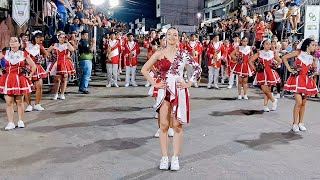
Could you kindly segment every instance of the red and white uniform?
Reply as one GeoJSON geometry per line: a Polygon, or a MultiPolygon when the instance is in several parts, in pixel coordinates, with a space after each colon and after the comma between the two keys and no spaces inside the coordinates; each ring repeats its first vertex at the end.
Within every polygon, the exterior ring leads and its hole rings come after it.
{"type": "Polygon", "coordinates": [[[6,73],[2,76],[0,78],[0,93],[3,93],[7,95],[21,95],[28,94],[32,92],[33,86],[32,82],[22,74],[22,68],[26,66],[27,65],[26,58],[28,53],[24,51],[19,50],[16,52],[11,51],[7,50],[8,51],[3,51],[2,53],[6,62],[5,61],[6,67],[6,73]]]}
{"type": "Polygon", "coordinates": [[[136,75],[136,69],[138,62],[138,57],[140,53],[140,48],[138,44],[134,41],[129,41],[124,45],[124,49],[123,53],[125,61],[126,71],[126,77],[125,82],[126,80],[126,85],[124,86],[128,87],[130,85],[130,81],[133,86],[138,86],[135,81],[136,75]],[[131,81],[130,78],[130,74],[131,76],[131,81]]]}
{"type": "Polygon", "coordinates": [[[193,57],[196,62],[199,63],[199,60],[202,53],[202,46],[200,42],[192,41],[188,41],[190,42],[186,43],[185,48],[188,52],[190,55],[194,55],[193,54],[194,51],[197,55],[197,57],[193,57]]]}
{"type": "Polygon", "coordinates": [[[313,56],[306,53],[307,52],[300,51],[296,61],[295,60],[295,65],[301,67],[301,69],[300,73],[296,76],[291,75],[288,79],[287,82],[284,87],[284,90],[296,93],[305,95],[310,96],[314,95],[318,93],[318,90],[315,82],[313,78],[308,76],[308,72],[309,70],[313,65],[314,58],[313,56]]]}
{"type": "Polygon", "coordinates": [[[125,43],[124,48],[123,54],[125,59],[125,65],[128,66],[137,66],[138,58],[138,57],[140,54],[140,48],[138,44],[134,41],[131,42],[129,41],[125,43]],[[133,54],[132,60],[131,61],[131,65],[130,62],[130,53],[133,54]]]}
{"type": "Polygon", "coordinates": [[[253,70],[250,66],[249,64],[249,60],[252,54],[252,48],[250,46],[242,47],[244,46],[239,46],[237,49],[237,50],[239,53],[237,58],[241,58],[242,59],[242,63],[236,63],[236,65],[234,67],[232,72],[237,75],[241,76],[250,77],[253,75],[253,70]]]}
{"type": "Polygon", "coordinates": [[[75,73],[76,72],[72,63],[70,59],[70,56],[67,43],[59,44],[60,43],[55,43],[53,46],[53,53],[57,58],[57,60],[50,65],[48,71],[50,75],[70,75],[75,73]]]}
{"type": "Polygon", "coordinates": [[[152,39],[151,38],[147,39],[144,43],[144,49],[145,47],[148,51],[148,53],[152,51],[152,44],[151,46],[152,39]]]}
{"type": "MultiPolygon", "coordinates": [[[[228,66],[229,71],[232,72],[233,69],[236,64],[236,62],[233,62],[231,59],[231,57],[229,57],[229,61],[228,66]]],[[[232,43],[231,47],[229,49],[229,54],[230,54],[236,49],[239,47],[239,43],[232,43]]]]}
{"type": "Polygon", "coordinates": [[[111,40],[111,39],[107,41],[105,47],[106,48],[108,49],[110,46],[111,50],[110,54],[111,58],[111,62],[109,62],[108,59],[106,63],[109,64],[119,64],[119,57],[121,50],[121,46],[120,41],[115,39],[116,40],[111,40]]]}
{"type": "Polygon", "coordinates": [[[41,63],[41,59],[42,59],[44,54],[46,54],[46,52],[43,46],[38,44],[35,44],[35,45],[30,42],[27,42],[25,46],[25,51],[28,52],[33,61],[35,62],[36,66],[36,70],[33,76],[32,75],[32,80],[34,81],[38,81],[39,79],[46,78],[48,74],[47,73],[43,67],[42,67],[41,63]]]}
{"type": "Polygon", "coordinates": [[[255,79],[253,83],[255,85],[275,85],[281,82],[281,80],[278,73],[277,74],[276,70],[272,69],[271,66],[270,66],[273,61],[275,61],[275,54],[276,52],[269,50],[271,51],[266,51],[262,50],[258,52],[259,59],[257,60],[264,65],[264,69],[263,72],[259,72],[257,71],[255,79]]]}
{"type": "Polygon", "coordinates": [[[210,43],[210,46],[209,44],[207,53],[208,59],[208,67],[212,67],[214,66],[216,68],[220,68],[221,66],[221,61],[223,57],[222,55],[223,51],[223,43],[219,41],[220,42],[214,42],[210,43]],[[212,60],[211,55],[215,56],[213,55],[217,54],[217,60],[215,64],[212,63],[212,60]]]}

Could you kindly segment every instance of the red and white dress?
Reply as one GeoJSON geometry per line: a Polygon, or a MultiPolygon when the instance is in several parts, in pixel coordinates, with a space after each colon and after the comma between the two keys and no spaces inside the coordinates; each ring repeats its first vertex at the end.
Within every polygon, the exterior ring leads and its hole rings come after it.
{"type": "Polygon", "coordinates": [[[67,43],[62,44],[56,43],[52,46],[54,46],[53,52],[57,59],[57,60],[50,65],[48,71],[50,75],[71,75],[76,73],[74,72],[76,72],[72,63],[70,59],[70,56],[67,43]]]}
{"type": "Polygon", "coordinates": [[[33,76],[32,77],[32,81],[38,81],[39,79],[46,78],[48,74],[42,66],[41,63],[42,63],[43,55],[46,53],[44,48],[42,45],[36,44],[35,45],[30,42],[29,42],[27,43],[26,44],[25,51],[27,51],[34,62],[35,62],[36,66],[36,70],[33,76]]]}
{"type": "Polygon", "coordinates": [[[277,52],[271,51],[266,51],[262,50],[258,52],[259,60],[258,58],[259,63],[262,63],[264,67],[264,69],[262,72],[258,72],[258,69],[257,71],[255,79],[253,83],[255,85],[268,85],[270,86],[275,85],[281,82],[281,80],[279,75],[275,70],[271,68],[271,64],[274,60],[275,62],[275,53],[277,52]]]}
{"type": "MultiPolygon", "coordinates": [[[[228,61],[228,70],[229,76],[230,76],[234,68],[237,63],[233,61],[232,60],[230,56],[229,56],[228,61]]],[[[228,51],[229,55],[235,50],[235,49],[239,47],[239,43],[231,43],[233,44],[229,47],[228,51]]]]}
{"type": "Polygon", "coordinates": [[[239,46],[237,49],[237,50],[239,53],[237,58],[241,58],[241,62],[236,63],[232,71],[233,71],[234,74],[244,77],[251,77],[253,74],[253,69],[250,67],[249,62],[250,57],[252,53],[252,48],[250,46],[242,47],[244,46],[239,46]]]}
{"type": "Polygon", "coordinates": [[[10,96],[17,95],[22,95],[31,93],[33,88],[33,85],[30,79],[26,78],[23,74],[23,72],[22,68],[26,66],[27,64],[26,62],[27,52],[26,52],[19,50],[16,52],[10,51],[8,50],[1,53],[5,56],[4,57],[6,66],[6,73],[2,76],[0,78],[0,93],[6,94],[10,96]]]}
{"type": "Polygon", "coordinates": [[[301,70],[298,75],[294,76],[295,75],[291,75],[288,79],[287,82],[284,87],[284,90],[296,93],[305,95],[310,96],[314,95],[318,93],[318,90],[316,84],[314,80],[311,76],[308,76],[308,72],[311,67],[312,69],[314,58],[313,56],[306,53],[306,52],[301,51],[298,53],[300,53],[295,62],[296,67],[301,67],[301,70]]]}

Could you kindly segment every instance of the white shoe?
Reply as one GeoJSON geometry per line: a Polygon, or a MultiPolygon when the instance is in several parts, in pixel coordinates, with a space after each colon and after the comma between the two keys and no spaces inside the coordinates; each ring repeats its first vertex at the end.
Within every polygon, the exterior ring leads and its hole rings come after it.
{"type": "Polygon", "coordinates": [[[212,87],[212,84],[208,84],[207,87],[209,89],[213,88],[212,87]]]}
{"type": "Polygon", "coordinates": [[[159,165],[160,170],[168,170],[169,168],[169,161],[168,157],[162,157],[161,161],[160,162],[160,167],[159,165]]]}
{"type": "Polygon", "coordinates": [[[159,138],[160,134],[160,127],[155,134],[154,136],[155,138],[159,138]]]}
{"type": "Polygon", "coordinates": [[[19,120],[18,123],[18,127],[20,128],[24,128],[25,126],[24,122],[21,120],[19,120]]]}
{"type": "Polygon", "coordinates": [[[39,111],[43,111],[44,110],[43,106],[42,108],[40,104],[38,104],[34,106],[34,110],[39,111]]]}
{"type": "Polygon", "coordinates": [[[226,82],[223,80],[221,80],[221,83],[224,84],[226,82]]]}
{"type": "Polygon", "coordinates": [[[105,86],[108,88],[110,88],[111,87],[111,83],[109,83],[105,86]]]}
{"type": "Polygon", "coordinates": [[[231,89],[233,86],[234,85],[229,85],[227,88],[227,89],[231,89]]]}
{"type": "Polygon", "coordinates": [[[307,130],[303,123],[299,123],[298,126],[301,132],[302,131],[306,131],[307,130]]]}
{"type": "Polygon", "coordinates": [[[270,109],[266,106],[264,106],[263,109],[264,112],[270,112],[270,109]]]}
{"type": "Polygon", "coordinates": [[[242,100],[242,96],[240,94],[238,97],[238,100],[242,100]]]}
{"type": "Polygon", "coordinates": [[[169,127],[168,134],[169,137],[173,137],[174,135],[174,131],[171,127],[170,129],[169,127]]]}
{"type": "Polygon", "coordinates": [[[170,170],[173,171],[178,171],[180,169],[178,156],[173,156],[171,160],[171,165],[170,170]]]}
{"type": "Polygon", "coordinates": [[[132,86],[134,87],[138,87],[138,84],[136,82],[132,82],[132,86]]]}
{"type": "Polygon", "coordinates": [[[296,133],[300,131],[298,125],[294,124],[292,126],[292,131],[296,133]]]}
{"type": "Polygon", "coordinates": [[[275,97],[276,99],[280,99],[281,97],[281,96],[278,92],[275,97]]]}
{"type": "Polygon", "coordinates": [[[277,107],[278,99],[274,99],[276,100],[272,103],[272,108],[271,109],[272,111],[276,111],[277,109],[277,107]]]}
{"type": "Polygon", "coordinates": [[[219,87],[216,83],[214,86],[214,88],[219,89],[219,87]]]}
{"type": "Polygon", "coordinates": [[[246,100],[248,100],[249,99],[247,95],[244,95],[243,99],[246,100]]]}
{"type": "Polygon", "coordinates": [[[25,111],[28,112],[32,112],[33,111],[33,107],[30,105],[28,105],[25,111]]]}
{"type": "Polygon", "coordinates": [[[56,100],[58,99],[58,94],[55,94],[53,98],[51,99],[56,100]]]}
{"type": "Polygon", "coordinates": [[[151,84],[148,82],[147,83],[145,86],[146,87],[150,87],[151,84]]]}
{"type": "Polygon", "coordinates": [[[200,87],[198,85],[198,83],[194,83],[194,87],[196,88],[200,87]]]}
{"type": "Polygon", "coordinates": [[[63,100],[65,100],[65,98],[66,100],[65,95],[60,95],[60,99],[63,100]]]}
{"type": "Polygon", "coordinates": [[[116,83],[113,85],[118,88],[119,88],[119,85],[116,83]]]}
{"type": "Polygon", "coordinates": [[[11,130],[16,128],[15,124],[13,122],[9,122],[5,128],[5,130],[11,130]]]}
{"type": "Polygon", "coordinates": [[[131,84],[127,83],[126,82],[125,87],[129,87],[129,85],[131,84]]]}

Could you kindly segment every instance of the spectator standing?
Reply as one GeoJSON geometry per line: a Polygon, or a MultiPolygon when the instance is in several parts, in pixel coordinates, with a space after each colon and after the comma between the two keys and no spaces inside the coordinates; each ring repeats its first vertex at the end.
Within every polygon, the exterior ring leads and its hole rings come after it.
{"type": "Polygon", "coordinates": [[[285,2],[281,0],[280,0],[278,5],[275,5],[272,11],[273,11],[274,17],[274,31],[273,33],[279,38],[277,39],[281,39],[283,29],[285,20],[286,20],[287,15],[288,11],[288,9],[285,5],[285,2]]]}
{"type": "Polygon", "coordinates": [[[89,32],[85,30],[84,29],[81,33],[81,39],[78,45],[79,55],[80,55],[79,59],[80,67],[81,72],[82,72],[80,80],[79,91],[85,94],[89,94],[88,88],[89,82],[91,76],[92,66],[93,53],[95,48],[95,41],[93,38],[91,44],[89,42],[89,32]]]}
{"type": "Polygon", "coordinates": [[[60,17],[58,25],[58,30],[59,30],[63,31],[66,25],[67,21],[67,13],[66,4],[64,0],[53,0],[53,1],[56,5],[57,6],[57,10],[59,14],[60,17]]]}

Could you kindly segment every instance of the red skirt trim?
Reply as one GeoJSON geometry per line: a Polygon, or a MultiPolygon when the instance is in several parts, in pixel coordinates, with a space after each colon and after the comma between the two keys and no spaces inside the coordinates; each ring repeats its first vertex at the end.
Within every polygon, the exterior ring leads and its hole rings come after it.
{"type": "Polygon", "coordinates": [[[5,74],[1,77],[0,78],[0,93],[3,93],[9,95],[22,95],[26,94],[31,93],[34,88],[34,87],[30,79],[27,79],[25,76],[16,74],[5,74]]]}
{"type": "Polygon", "coordinates": [[[309,96],[315,95],[318,93],[318,89],[316,86],[316,84],[313,78],[311,78],[305,75],[305,76],[300,75],[298,76],[290,76],[287,81],[287,82],[284,87],[284,90],[287,91],[295,93],[302,94],[309,96]]]}

